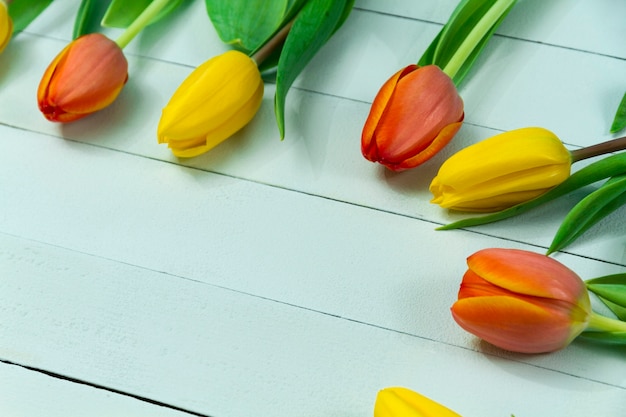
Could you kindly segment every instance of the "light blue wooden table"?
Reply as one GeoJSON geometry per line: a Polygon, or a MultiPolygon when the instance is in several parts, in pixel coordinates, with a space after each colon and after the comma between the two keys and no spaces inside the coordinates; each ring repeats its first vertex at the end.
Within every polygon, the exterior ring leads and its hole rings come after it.
{"type": "MultiPolygon", "coordinates": [[[[436,226],[462,217],[431,205],[427,187],[442,161],[460,148],[508,129],[538,125],[552,130],[572,149],[612,138],[607,130],[626,87],[626,2],[615,0],[520,0],[484,52],[461,90],[467,120],[452,144],[424,167],[396,174],[366,161],[360,154],[360,132],[379,85],[401,67],[417,60],[456,5],[453,0],[427,2],[358,0],[348,21],[299,77],[287,98],[286,139],[280,142],[272,109],[274,86],[268,85],[260,113],[247,128],[208,154],[189,160],[178,160],[155,140],[160,111],[178,85],[198,64],[228,48],[219,41],[199,0],[169,19],[148,28],[125,49],[130,65],[130,80],[114,106],[69,126],[47,122],[36,109],[36,88],[47,64],[68,43],[77,0],[58,0],[0,54],[0,415],[13,417],[58,416],[371,417],[376,391],[388,386],[404,386],[423,393],[466,416],[621,416],[626,408],[626,351],[578,341],[563,351],[546,355],[516,355],[495,349],[459,329],[449,313],[470,253],[489,247],[512,247],[544,252],[565,213],[582,196],[578,193],[516,219],[466,231],[435,232],[436,226]]],[[[626,271],[626,211],[620,209],[556,258],[586,278],[626,271]]]]}

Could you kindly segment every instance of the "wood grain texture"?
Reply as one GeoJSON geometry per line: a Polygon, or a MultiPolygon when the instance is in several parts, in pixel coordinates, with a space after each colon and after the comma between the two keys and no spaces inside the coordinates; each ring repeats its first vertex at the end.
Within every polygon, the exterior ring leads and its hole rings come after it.
{"type": "MultiPolygon", "coordinates": [[[[0,399],[0,414],[13,416],[60,415],[66,410],[89,410],[90,400],[116,415],[185,415],[127,397],[123,393],[210,416],[369,416],[377,390],[394,384],[418,390],[464,415],[619,415],[626,405],[623,350],[577,341],[560,353],[532,356],[510,354],[481,343],[455,325],[449,313],[469,254],[486,247],[512,247],[544,252],[565,213],[583,193],[578,193],[518,218],[468,231],[435,232],[435,226],[460,218],[429,203],[428,185],[443,160],[458,149],[501,131],[534,124],[552,129],[572,148],[606,139],[614,110],[623,95],[626,51],[617,21],[625,5],[615,1],[519,1],[460,90],[466,104],[466,123],[453,143],[432,161],[413,171],[393,174],[364,160],[359,151],[360,132],[373,97],[382,82],[400,67],[417,60],[457,2],[359,1],[346,24],[306,68],[287,97],[287,138],[280,142],[273,114],[273,85],[268,85],[260,112],[249,126],[208,154],[189,160],[178,160],[156,142],[155,132],[162,106],[195,65],[226,49],[210,26],[202,1],[195,1],[142,33],[127,49],[131,78],[117,101],[106,110],[70,125],[50,124],[37,112],[35,94],[41,73],[71,36],[71,19],[58,19],[75,11],[78,0],[57,1],[0,55],[0,230],[0,360],[61,375],[111,390],[104,391],[0,362],[0,391],[11,393],[0,399]],[[29,385],[40,401],[36,407],[22,400],[29,385]],[[50,398],[60,398],[48,415],[41,411],[50,398]]],[[[626,271],[624,210],[619,210],[566,250],[554,256],[585,278],[626,271]]]]}

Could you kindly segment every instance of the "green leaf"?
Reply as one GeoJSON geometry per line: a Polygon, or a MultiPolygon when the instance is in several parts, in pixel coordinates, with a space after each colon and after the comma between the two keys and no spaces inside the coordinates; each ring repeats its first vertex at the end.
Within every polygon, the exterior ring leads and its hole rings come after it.
{"type": "MultiPolygon", "coordinates": [[[[102,26],[113,28],[126,28],[136,20],[139,15],[148,7],[153,0],[112,0],[101,22],[102,26]]],[[[181,4],[183,0],[171,0],[149,23],[153,23],[163,18],[175,10],[181,4]]]]}
{"type": "Polygon", "coordinates": [[[600,296],[597,297],[622,321],[626,321],[626,307],[624,307],[618,304],[612,302],[600,296]]]}
{"type": "Polygon", "coordinates": [[[247,52],[255,50],[266,41],[274,33],[278,30],[287,14],[291,2],[287,0],[232,0],[228,1],[212,0],[205,0],[207,13],[221,40],[227,44],[231,44],[247,52]]]}
{"type": "Polygon", "coordinates": [[[42,12],[51,4],[52,0],[14,0],[8,4],[8,10],[13,22],[13,36],[23,30],[42,12]]]}
{"type": "Polygon", "coordinates": [[[424,53],[418,62],[420,66],[431,64],[439,66],[451,77],[457,87],[461,83],[497,28],[515,4],[517,0],[463,0],[456,8],[442,29],[424,53]]]}
{"type": "Polygon", "coordinates": [[[495,222],[521,214],[532,209],[569,193],[575,190],[613,176],[626,174],[626,153],[620,153],[609,156],[590,164],[571,175],[567,180],[536,198],[495,213],[478,217],[468,218],[439,227],[437,230],[450,230],[465,227],[470,227],[495,222]]]}
{"type": "Polygon", "coordinates": [[[626,175],[621,175],[610,179],[597,190],[591,193],[574,206],[566,216],[559,228],[551,244],[547,254],[560,250],[570,244],[586,231],[599,221],[626,203],[626,175]]]}
{"type": "Polygon", "coordinates": [[[352,9],[354,0],[310,0],[304,6],[296,17],[290,32],[285,41],[278,65],[276,80],[275,105],[275,112],[281,138],[284,138],[284,112],[286,96],[295,79],[318,51],[344,22],[352,9]]]}
{"type": "Polygon", "coordinates": [[[626,93],[625,93],[617,109],[610,131],[612,133],[616,133],[620,131],[626,127],[626,93]]]}
{"type": "Polygon", "coordinates": [[[606,343],[619,345],[626,344],[626,332],[602,332],[586,331],[581,333],[579,337],[590,340],[606,343]]]}
{"type": "Polygon", "coordinates": [[[619,274],[614,274],[592,279],[585,281],[588,290],[608,301],[624,308],[626,308],[626,273],[621,273],[619,274]]]}
{"type": "Polygon", "coordinates": [[[73,40],[83,35],[91,33],[98,32],[101,26],[100,23],[110,3],[110,0],[82,0],[76,15],[73,32],[73,40]]]}

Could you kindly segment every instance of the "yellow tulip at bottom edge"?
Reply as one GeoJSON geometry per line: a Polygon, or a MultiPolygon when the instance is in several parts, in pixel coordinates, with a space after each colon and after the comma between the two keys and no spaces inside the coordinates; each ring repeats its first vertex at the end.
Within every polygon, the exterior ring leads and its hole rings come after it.
{"type": "Polygon", "coordinates": [[[375,405],[374,412],[374,417],[461,417],[460,415],[440,404],[424,396],[406,388],[398,387],[382,389],[378,394],[375,405]]]}

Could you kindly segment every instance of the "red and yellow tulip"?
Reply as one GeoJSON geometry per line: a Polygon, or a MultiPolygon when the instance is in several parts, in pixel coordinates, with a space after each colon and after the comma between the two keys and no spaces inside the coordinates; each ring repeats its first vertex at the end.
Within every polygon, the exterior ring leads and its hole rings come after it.
{"type": "Polygon", "coordinates": [[[111,104],[120,93],[128,78],[128,64],[121,48],[116,43],[100,33],[93,33],[78,38],[69,44],[59,53],[46,70],[38,87],[37,96],[39,109],[48,120],[58,122],[72,122],[104,108],[111,104]]]}
{"type": "Polygon", "coordinates": [[[450,142],[461,126],[464,118],[464,104],[451,78],[438,67],[434,65],[423,66],[409,65],[392,76],[381,88],[375,98],[362,132],[361,145],[362,153],[367,160],[380,163],[395,172],[418,166],[431,158],[450,142]]]}
{"type": "Polygon", "coordinates": [[[469,268],[463,278],[458,295],[458,300],[451,309],[454,320],[464,329],[492,344],[507,350],[525,353],[537,353],[554,351],[565,347],[588,326],[593,314],[591,310],[589,296],[584,283],[578,275],[557,261],[544,255],[521,250],[492,248],[479,251],[468,258],[467,263],[469,268]]]}
{"type": "Polygon", "coordinates": [[[250,122],[260,107],[263,98],[264,84],[255,61],[242,52],[233,50],[212,58],[195,69],[179,87],[163,110],[157,133],[159,143],[167,143],[176,157],[193,157],[206,152],[231,136],[250,122]]]}
{"type": "Polygon", "coordinates": [[[424,396],[406,388],[398,387],[393,387],[380,390],[375,403],[374,412],[374,417],[460,417],[460,415],[440,404],[424,396]]]}

